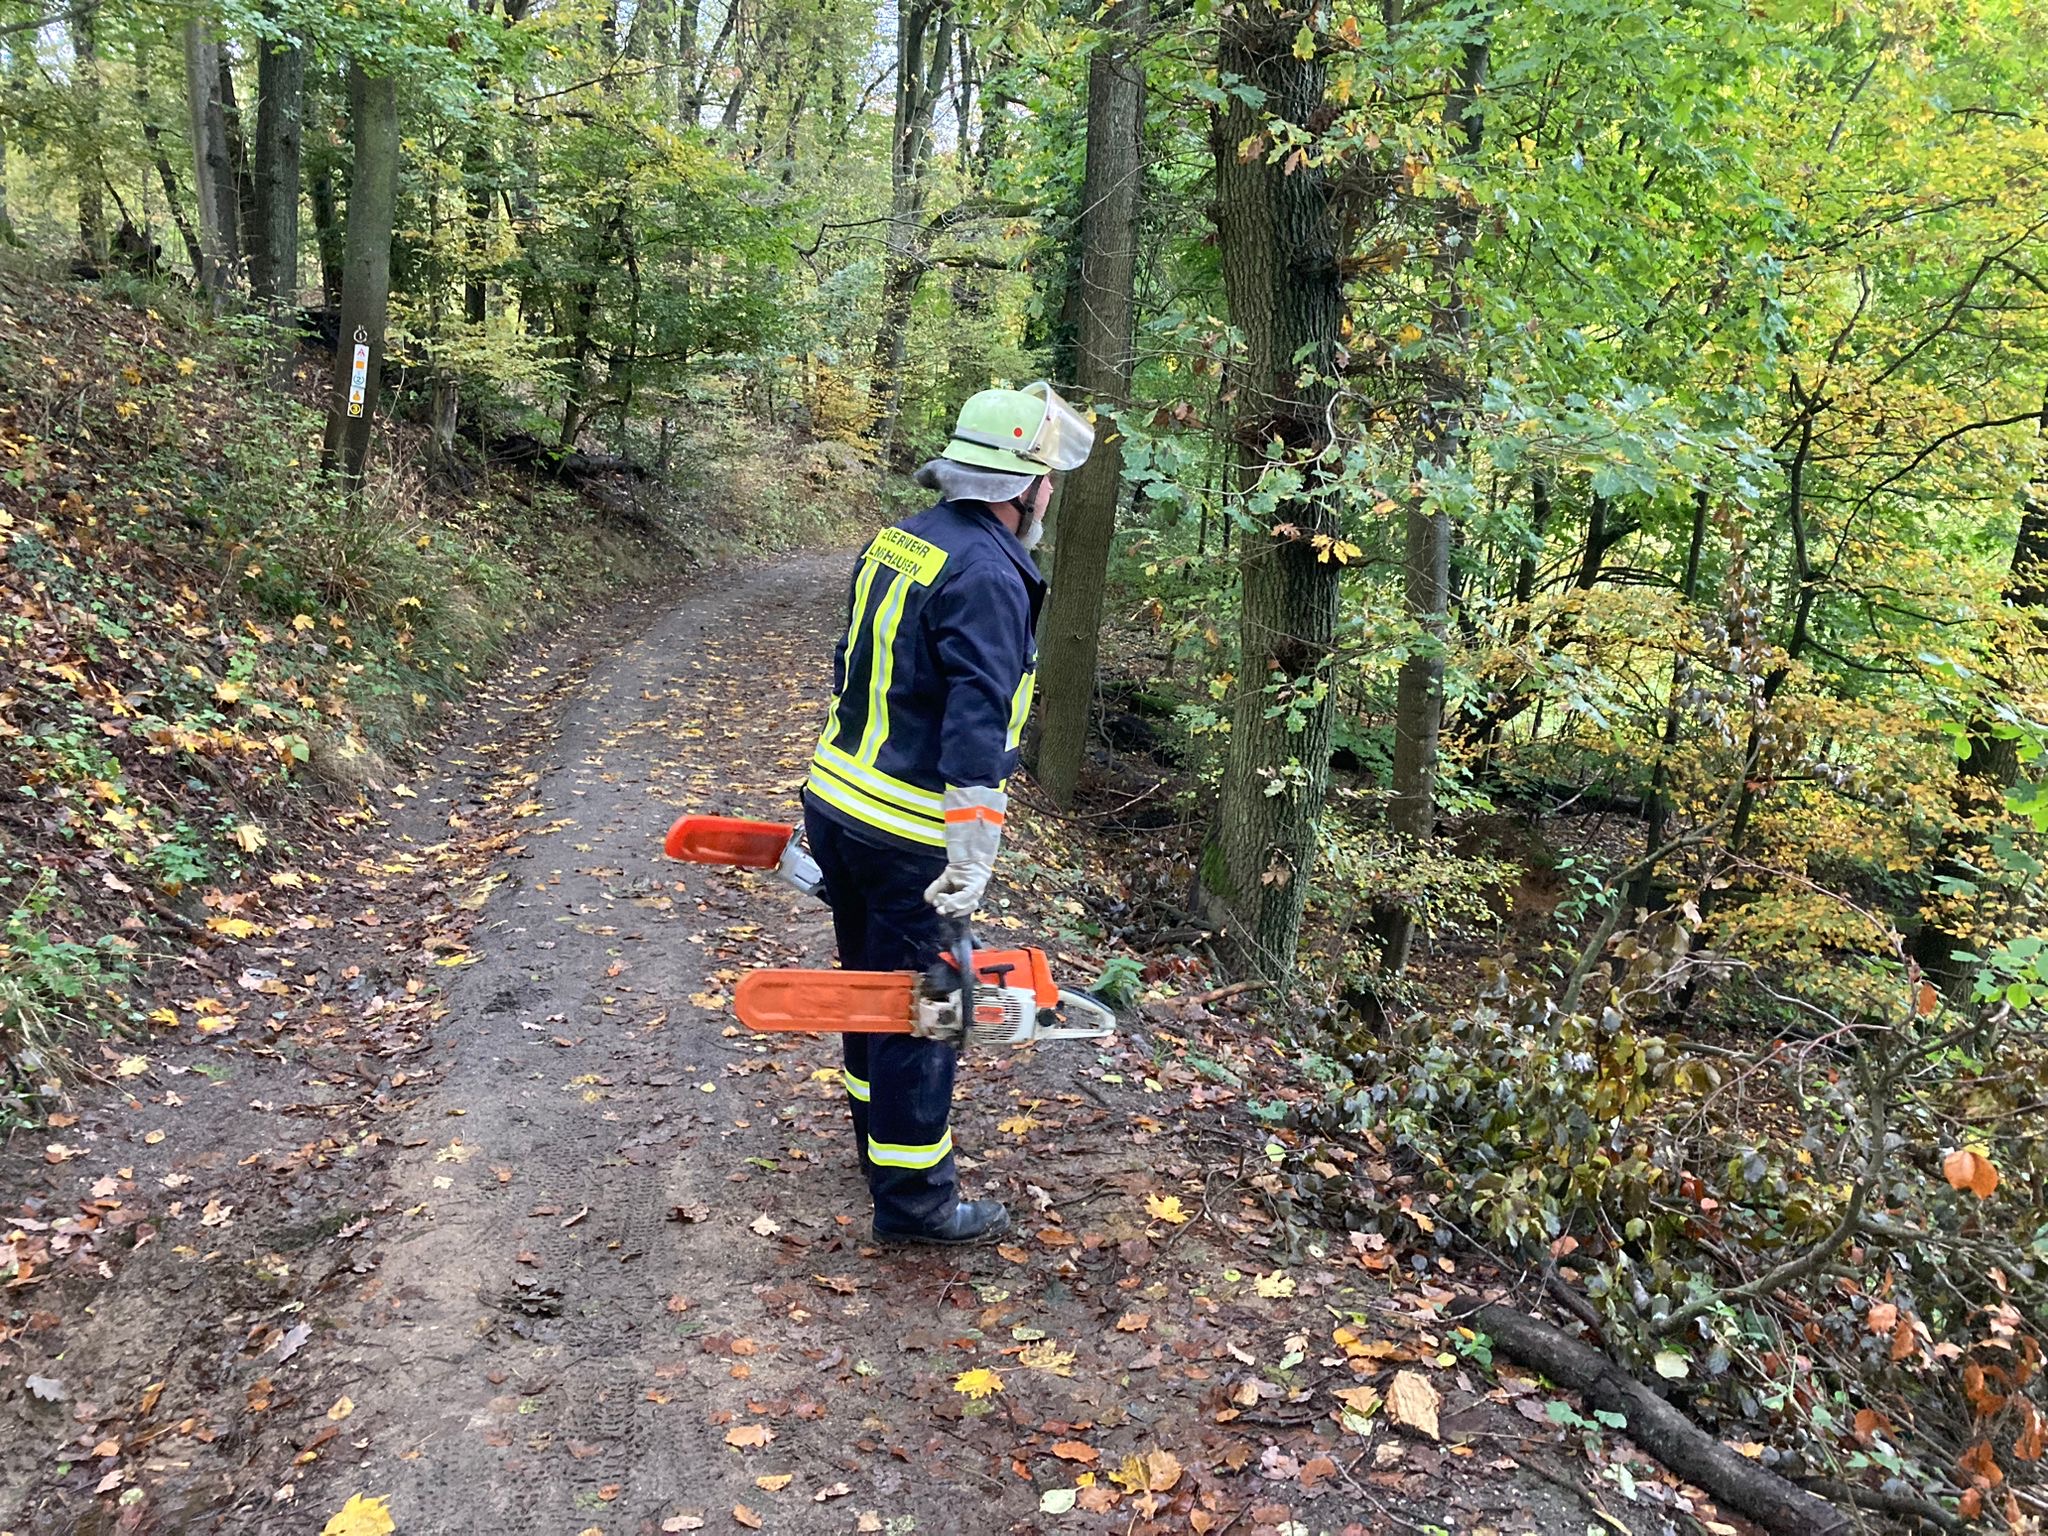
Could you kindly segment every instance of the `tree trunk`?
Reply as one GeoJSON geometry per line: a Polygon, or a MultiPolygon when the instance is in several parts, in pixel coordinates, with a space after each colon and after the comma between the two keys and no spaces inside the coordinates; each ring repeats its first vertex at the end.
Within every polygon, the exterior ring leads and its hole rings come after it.
{"type": "Polygon", "coordinates": [[[205,265],[201,240],[182,204],[179,182],[164,145],[162,131],[153,114],[144,49],[138,39],[134,64],[135,73],[132,94],[145,143],[153,160],[166,200],[168,213],[185,246],[196,284],[205,265]]]}
{"type": "Polygon", "coordinates": [[[222,222],[229,235],[231,264],[238,273],[247,275],[248,245],[256,230],[254,181],[229,52],[225,47],[217,48],[221,147],[226,157],[228,198],[222,222]]]}
{"type": "Polygon", "coordinates": [[[1132,365],[1136,236],[1142,173],[1145,74],[1141,54],[1145,0],[1127,0],[1109,13],[1118,28],[1098,45],[1090,62],[1086,156],[1083,189],[1081,304],[1077,382],[1082,396],[1101,411],[1095,453],[1067,482],[1057,525],[1057,574],[1040,627],[1040,676],[1044,703],[1036,762],[1036,780],[1057,806],[1071,805],[1083,759],[1095,685],[1104,583],[1121,489],[1122,444],[1105,412],[1128,404],[1132,365]]]}
{"type": "Polygon", "coordinates": [[[201,289],[216,296],[225,290],[233,267],[231,226],[234,192],[226,161],[225,134],[218,101],[219,77],[218,45],[196,14],[183,25],[189,139],[193,158],[193,176],[201,253],[200,269],[195,275],[201,289]]]}
{"type": "Polygon", "coordinates": [[[295,305],[298,285],[299,208],[304,100],[304,54],[296,44],[265,42],[259,52],[253,214],[249,229],[252,288],[259,299],[295,305]]]}
{"type": "Polygon", "coordinates": [[[350,68],[351,119],[355,146],[355,171],[348,198],[340,338],[323,453],[323,467],[338,471],[351,498],[360,494],[372,433],[384,353],[399,156],[398,84],[391,75],[369,76],[358,62],[350,68]]]}
{"type": "Polygon", "coordinates": [[[81,256],[96,267],[104,265],[110,257],[104,210],[103,173],[98,149],[100,120],[103,108],[96,33],[97,13],[94,7],[84,6],[72,12],[68,25],[77,69],[74,85],[80,117],[76,126],[74,170],[77,187],[77,206],[81,256]]]}
{"type": "Polygon", "coordinates": [[[1264,111],[1255,111],[1233,92],[1213,128],[1224,286],[1231,320],[1245,338],[1234,427],[1240,488],[1251,491],[1268,468],[1268,445],[1277,440],[1306,477],[1301,491],[1273,508],[1264,537],[1249,532],[1239,545],[1242,598],[1239,663],[1229,748],[1216,816],[1202,862],[1202,886],[1232,919],[1225,938],[1237,960],[1256,972],[1279,978],[1292,970],[1327,785],[1332,698],[1323,676],[1336,632],[1341,565],[1320,557],[1313,536],[1335,532],[1335,512],[1320,485],[1319,455],[1328,444],[1343,303],[1338,221],[1322,171],[1310,164],[1274,165],[1264,155],[1240,156],[1240,145],[1265,130],[1267,115],[1305,127],[1325,105],[1326,69],[1318,58],[1301,59],[1294,48],[1303,17],[1297,12],[1233,6],[1222,16],[1219,45],[1220,76],[1263,92],[1264,111]]]}
{"type": "Polygon", "coordinates": [[[894,458],[910,317],[916,291],[926,272],[923,221],[932,118],[950,66],[952,37],[956,22],[953,0],[919,0],[899,7],[897,76],[891,159],[891,203],[883,256],[881,318],[874,351],[869,398],[875,443],[886,460],[894,458]]]}
{"type": "MultiPolygon", "coordinates": [[[[1418,496],[1407,508],[1404,547],[1404,608],[1418,635],[1398,673],[1389,827],[1399,839],[1418,845],[1432,835],[1442,713],[1452,534],[1448,511],[1418,496]]],[[[1460,275],[1477,230],[1477,212],[1453,193],[1440,200],[1434,277],[1439,290],[1432,311],[1432,362],[1425,380],[1427,396],[1419,425],[1418,468],[1425,473],[1449,467],[1461,449],[1471,389],[1462,368],[1470,323],[1460,275]]],[[[1464,41],[1457,76],[1445,93],[1445,136],[1455,156],[1464,161],[1476,155],[1484,129],[1480,97],[1488,64],[1488,17],[1474,16],[1470,23],[1477,30],[1464,41]]],[[[1376,916],[1384,970],[1397,976],[1405,967],[1414,935],[1413,913],[1389,907],[1376,916]]]]}

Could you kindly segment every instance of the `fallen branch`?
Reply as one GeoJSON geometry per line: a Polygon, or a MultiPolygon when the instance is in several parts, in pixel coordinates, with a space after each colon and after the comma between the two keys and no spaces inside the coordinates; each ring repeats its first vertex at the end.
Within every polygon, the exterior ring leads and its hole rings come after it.
{"type": "Polygon", "coordinates": [[[1877,1512],[1913,1518],[1935,1526],[1946,1532],[1961,1533],[1968,1529],[1967,1522],[1928,1499],[1914,1493],[1875,1488],[1818,1478],[1801,1478],[1800,1485],[1829,1499],[1877,1512]]]}
{"type": "Polygon", "coordinates": [[[1461,1321],[1489,1335],[1499,1350],[1582,1396],[1593,1409],[1625,1416],[1629,1438],[1678,1476],[1702,1488],[1722,1504],[1755,1520],[1775,1536],[1845,1536],[1853,1527],[1844,1511],[1727,1447],[1602,1354],[1545,1323],[1506,1306],[1469,1301],[1453,1309],[1461,1321]]]}
{"type": "Polygon", "coordinates": [[[1264,987],[1267,983],[1257,980],[1244,980],[1225,985],[1200,994],[1189,1000],[1192,1004],[1206,1006],[1264,987]]]}

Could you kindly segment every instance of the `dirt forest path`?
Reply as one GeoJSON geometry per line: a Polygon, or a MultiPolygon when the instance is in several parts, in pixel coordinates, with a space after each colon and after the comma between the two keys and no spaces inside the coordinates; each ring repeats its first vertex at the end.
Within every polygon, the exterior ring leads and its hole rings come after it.
{"type": "MultiPolygon", "coordinates": [[[[9,1388],[0,1429],[0,1531],[316,1531],[354,1494],[384,1497],[399,1536],[629,1536],[659,1532],[1236,1531],[1580,1531],[1600,1498],[1517,1465],[1520,1437],[1549,1432],[1530,1383],[1488,1381],[1433,1312],[1429,1265],[1395,1288],[1333,1237],[1290,1255],[1251,1187],[1262,1133],[1175,1050],[1174,1013],[1153,1009],[1109,1049],[1062,1047],[968,1063],[955,1119],[968,1187],[1007,1198],[1019,1224],[1002,1249],[902,1254],[871,1249],[830,1037],[759,1041],[734,1029],[725,1002],[745,967],[829,961],[827,913],[769,880],[664,864],[658,838],[682,810],[790,817],[818,722],[847,559],[833,553],[695,577],[671,606],[622,610],[554,641],[486,691],[469,726],[381,807],[388,820],[298,923],[314,930],[302,955],[255,947],[239,977],[294,976],[291,1006],[157,1055],[148,1076],[67,1133],[77,1161],[9,1154],[6,1197],[50,1220],[90,1187],[145,1208],[153,1241],[104,1271],[19,1298],[11,1364],[65,1384],[59,1402],[9,1388]],[[1443,1395],[1442,1439],[1392,1428],[1378,1406],[1403,1370],[1443,1395]]],[[[1038,928],[1029,830],[1009,854],[1010,926],[1038,928]]]]}

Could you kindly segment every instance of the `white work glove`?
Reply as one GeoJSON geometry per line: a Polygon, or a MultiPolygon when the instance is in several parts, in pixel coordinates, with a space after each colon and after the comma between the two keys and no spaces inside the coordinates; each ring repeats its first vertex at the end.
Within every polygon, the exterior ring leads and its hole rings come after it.
{"type": "Polygon", "coordinates": [[[1002,836],[1008,795],[997,788],[948,788],[942,794],[948,862],[944,873],[927,887],[924,898],[942,917],[967,919],[977,910],[990,879],[1002,836]]]}

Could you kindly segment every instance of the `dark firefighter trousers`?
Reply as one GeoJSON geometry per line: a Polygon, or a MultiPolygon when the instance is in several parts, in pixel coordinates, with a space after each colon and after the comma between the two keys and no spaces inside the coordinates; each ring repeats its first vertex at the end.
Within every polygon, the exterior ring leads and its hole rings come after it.
{"type": "MultiPolygon", "coordinates": [[[[957,1054],[953,1045],[904,1035],[843,1034],[844,1080],[862,1165],[868,1179],[878,1230],[901,1234],[925,1231],[947,1219],[958,1196],[949,1120],[957,1054]]],[[[943,922],[927,903],[923,892],[946,868],[945,852],[868,839],[806,804],[806,837],[824,878],[842,967],[851,970],[925,970],[943,949],[943,922]]]]}

